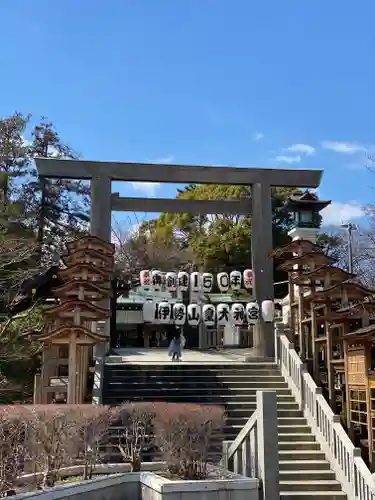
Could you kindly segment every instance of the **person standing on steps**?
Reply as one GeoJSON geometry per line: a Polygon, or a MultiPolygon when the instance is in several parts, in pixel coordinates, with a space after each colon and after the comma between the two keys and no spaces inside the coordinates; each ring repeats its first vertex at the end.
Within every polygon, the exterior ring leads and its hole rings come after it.
{"type": "Polygon", "coordinates": [[[171,356],[173,362],[175,360],[180,361],[181,357],[182,341],[181,334],[180,330],[177,330],[171,342],[169,349],[169,356],[171,356]]]}

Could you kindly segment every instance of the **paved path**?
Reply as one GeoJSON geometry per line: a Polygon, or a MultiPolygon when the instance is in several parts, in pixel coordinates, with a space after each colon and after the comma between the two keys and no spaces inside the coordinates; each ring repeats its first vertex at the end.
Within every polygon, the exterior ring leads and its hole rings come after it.
{"type": "MultiPolygon", "coordinates": [[[[253,349],[236,349],[208,350],[202,351],[186,349],[182,353],[182,363],[195,364],[204,364],[243,363],[247,361],[261,361],[255,358],[255,354],[253,349]]],[[[114,354],[106,357],[106,363],[118,363],[120,362],[132,364],[168,364],[172,362],[168,354],[167,349],[147,348],[119,348],[114,350],[114,354]]]]}

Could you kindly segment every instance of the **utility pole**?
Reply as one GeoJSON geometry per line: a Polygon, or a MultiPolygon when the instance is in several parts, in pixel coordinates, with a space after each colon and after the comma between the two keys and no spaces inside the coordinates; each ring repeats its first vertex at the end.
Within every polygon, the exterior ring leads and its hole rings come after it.
{"type": "Polygon", "coordinates": [[[341,227],[347,230],[347,234],[348,254],[348,272],[352,274],[353,268],[353,249],[352,251],[353,243],[352,234],[353,230],[357,230],[358,228],[356,224],[351,223],[347,223],[345,224],[341,224],[341,227]]]}

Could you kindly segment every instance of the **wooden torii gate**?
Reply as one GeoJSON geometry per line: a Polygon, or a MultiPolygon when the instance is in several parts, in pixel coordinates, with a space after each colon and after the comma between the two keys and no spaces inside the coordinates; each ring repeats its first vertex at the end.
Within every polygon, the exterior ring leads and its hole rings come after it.
{"type": "MultiPolygon", "coordinates": [[[[274,299],[273,270],[273,259],[269,256],[273,249],[272,238],[272,208],[271,187],[290,187],[315,188],[320,185],[322,170],[296,170],[177,165],[140,163],[104,162],[75,160],[61,160],[50,158],[36,158],[36,165],[40,177],[82,179],[91,180],[91,233],[107,241],[111,240],[111,211],[152,212],[187,212],[205,214],[219,213],[252,215],[252,229],[251,246],[255,293],[258,303],[266,299],[274,299]],[[121,197],[117,194],[112,194],[112,181],[147,182],[184,184],[207,184],[250,185],[252,190],[252,200],[192,200],[121,197]]],[[[274,337],[272,324],[261,323],[256,336],[255,345],[265,358],[274,358],[274,337]]]]}

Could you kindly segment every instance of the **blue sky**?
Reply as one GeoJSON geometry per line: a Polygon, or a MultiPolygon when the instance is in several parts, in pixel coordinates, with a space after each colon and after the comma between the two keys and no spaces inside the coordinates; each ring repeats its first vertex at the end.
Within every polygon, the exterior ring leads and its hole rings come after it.
{"type": "MultiPolygon", "coordinates": [[[[319,195],[334,200],[326,215],[326,223],[339,223],[341,219],[358,218],[361,214],[361,206],[374,200],[375,173],[366,170],[367,156],[375,150],[374,124],[375,114],[375,66],[373,62],[375,3],[370,0],[356,2],[333,0],[261,0],[110,0],[103,2],[92,0],[1,0],[0,11],[3,41],[0,115],[4,116],[17,110],[37,116],[47,116],[54,122],[62,137],[86,159],[230,165],[281,168],[323,168],[325,173],[319,195]]],[[[173,197],[175,186],[142,186],[149,195],[173,197]]],[[[130,196],[144,195],[139,186],[127,185],[114,186],[114,190],[130,196]]]]}

